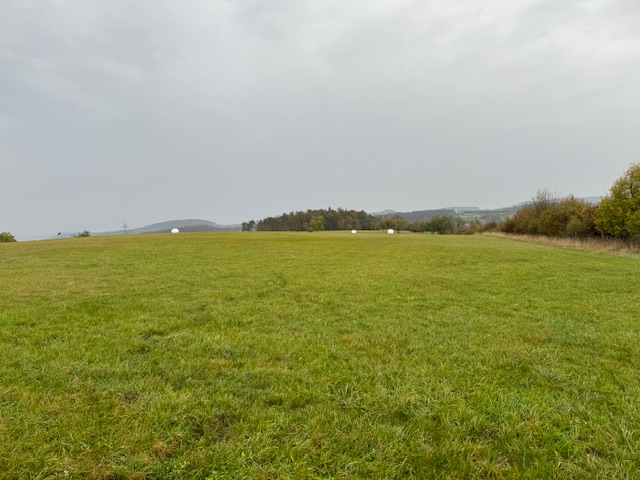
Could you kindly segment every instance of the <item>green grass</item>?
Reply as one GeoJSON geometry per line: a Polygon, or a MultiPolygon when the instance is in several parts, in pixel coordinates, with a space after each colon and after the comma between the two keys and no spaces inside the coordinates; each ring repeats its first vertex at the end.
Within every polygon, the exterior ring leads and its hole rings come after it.
{"type": "Polygon", "coordinates": [[[76,239],[0,245],[0,478],[182,478],[213,479],[340,478],[639,478],[640,472],[640,261],[637,256],[622,257],[513,242],[502,238],[333,233],[326,232],[151,235],[76,239]]]}

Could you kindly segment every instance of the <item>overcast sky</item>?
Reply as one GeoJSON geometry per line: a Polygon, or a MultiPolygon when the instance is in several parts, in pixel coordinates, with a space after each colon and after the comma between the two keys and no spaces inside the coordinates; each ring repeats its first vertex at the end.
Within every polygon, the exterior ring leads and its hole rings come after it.
{"type": "Polygon", "coordinates": [[[630,0],[0,0],[0,229],[23,235],[118,229],[126,221],[132,228],[175,218],[202,218],[226,225],[307,208],[335,208],[409,211],[461,205],[488,208],[507,206],[529,199],[540,188],[581,196],[603,195],[631,163],[640,159],[640,1],[630,0]]]}

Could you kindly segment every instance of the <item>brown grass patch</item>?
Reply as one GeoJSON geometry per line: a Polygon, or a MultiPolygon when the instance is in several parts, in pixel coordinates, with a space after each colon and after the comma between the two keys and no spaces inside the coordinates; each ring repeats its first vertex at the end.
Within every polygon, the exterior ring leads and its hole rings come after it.
{"type": "Polygon", "coordinates": [[[509,234],[501,232],[487,232],[482,234],[484,235],[509,239],[529,243],[545,245],[582,251],[588,251],[606,253],[611,253],[621,255],[631,255],[640,254],[640,243],[636,242],[631,242],[618,239],[589,237],[585,238],[552,237],[540,235],[509,234]]]}

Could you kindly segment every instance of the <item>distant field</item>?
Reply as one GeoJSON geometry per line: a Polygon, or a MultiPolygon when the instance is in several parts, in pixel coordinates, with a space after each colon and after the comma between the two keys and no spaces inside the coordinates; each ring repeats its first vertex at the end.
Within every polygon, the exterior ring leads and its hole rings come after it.
{"type": "Polygon", "coordinates": [[[242,233],[125,236],[0,244],[0,478],[136,478],[257,479],[530,478],[639,478],[640,469],[640,257],[572,251],[490,237],[329,233],[242,233]]]}

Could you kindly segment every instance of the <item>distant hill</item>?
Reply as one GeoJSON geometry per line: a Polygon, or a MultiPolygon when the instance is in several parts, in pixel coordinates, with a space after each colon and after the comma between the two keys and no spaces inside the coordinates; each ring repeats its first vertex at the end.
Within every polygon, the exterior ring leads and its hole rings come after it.
{"type": "Polygon", "coordinates": [[[384,210],[379,212],[368,213],[371,215],[375,217],[389,216],[390,215],[397,213],[396,211],[390,209],[386,209],[388,210],[384,210]]]}
{"type": "MultiPolygon", "coordinates": [[[[177,228],[182,232],[220,232],[241,231],[241,225],[219,225],[211,221],[200,219],[179,219],[156,223],[143,227],[127,229],[127,234],[140,234],[163,233],[169,233],[173,228],[177,228]]],[[[90,232],[92,236],[110,236],[121,235],[125,232],[121,229],[119,230],[100,232],[90,232]]],[[[71,233],[60,233],[55,238],[69,238],[75,235],[71,233]]]]}
{"type": "MultiPolygon", "coordinates": [[[[200,219],[182,219],[178,220],[174,220],[157,223],[151,225],[128,230],[128,234],[161,233],[169,233],[173,228],[177,228],[183,232],[208,232],[231,231],[241,231],[241,225],[219,225],[211,221],[200,219]]],[[[115,232],[107,232],[110,234],[122,234],[122,230],[115,232]]]]}
{"type": "Polygon", "coordinates": [[[442,210],[452,210],[456,212],[460,212],[475,211],[481,210],[477,207],[446,207],[442,210]]]}
{"type": "Polygon", "coordinates": [[[178,228],[182,232],[225,232],[240,231],[242,230],[241,225],[230,225],[226,226],[220,225],[206,225],[199,224],[196,225],[173,226],[156,230],[146,231],[140,233],[168,233],[174,228],[178,228]]]}
{"type": "MultiPolygon", "coordinates": [[[[202,219],[181,219],[179,220],[173,220],[156,223],[146,226],[129,230],[129,233],[137,234],[146,233],[151,233],[165,231],[169,231],[174,228],[183,228],[197,226],[205,226],[214,228],[219,226],[214,222],[202,219]]],[[[122,234],[121,229],[116,233],[122,234]]]]}
{"type": "MultiPolygon", "coordinates": [[[[409,212],[399,212],[392,210],[387,210],[370,214],[377,218],[381,218],[387,216],[401,218],[410,222],[422,222],[429,221],[435,217],[440,216],[458,216],[466,219],[470,221],[476,219],[482,222],[487,222],[494,221],[499,222],[515,214],[520,208],[528,203],[527,200],[516,205],[494,209],[481,209],[477,207],[450,207],[439,209],[413,211],[409,212]]],[[[592,205],[598,205],[603,197],[597,196],[591,196],[589,197],[579,197],[592,205]]]]}
{"type": "Polygon", "coordinates": [[[375,217],[380,218],[387,216],[393,218],[400,218],[406,220],[411,223],[414,222],[424,222],[429,221],[436,217],[461,217],[470,221],[476,219],[486,223],[492,221],[499,222],[513,215],[521,206],[513,206],[497,209],[492,209],[482,210],[477,207],[453,207],[442,209],[423,210],[407,212],[394,212],[391,214],[382,215],[376,214],[375,217]]]}

